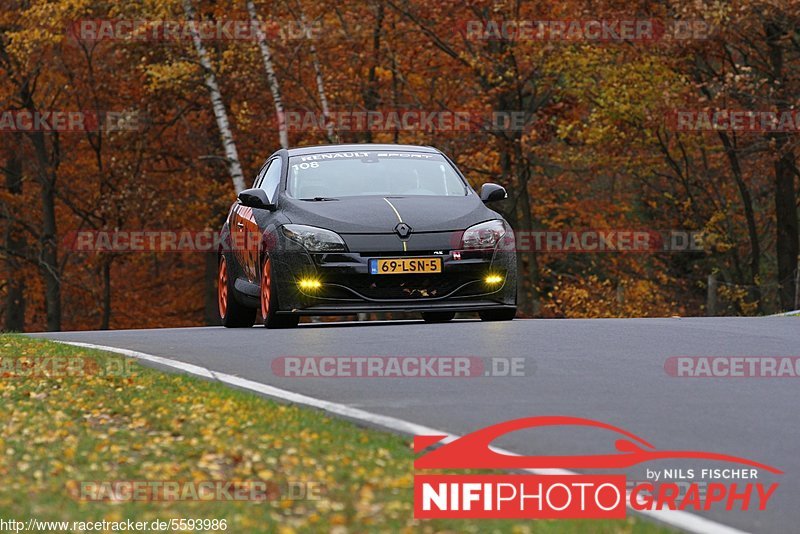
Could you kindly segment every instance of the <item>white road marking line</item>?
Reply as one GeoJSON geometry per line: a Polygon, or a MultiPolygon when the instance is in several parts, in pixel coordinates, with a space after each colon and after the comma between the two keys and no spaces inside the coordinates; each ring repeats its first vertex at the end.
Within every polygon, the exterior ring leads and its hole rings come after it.
{"type": "MultiPolygon", "coordinates": [[[[393,417],[376,414],[342,404],[315,398],[224,373],[216,372],[200,366],[128,349],[78,342],[49,339],[55,342],[80,347],[111,352],[177,369],[196,376],[214,379],[223,383],[283,400],[320,409],[329,413],[365,422],[405,434],[414,435],[446,435],[439,443],[448,443],[460,436],[393,417]]],[[[663,523],[695,534],[747,534],[745,532],[687,512],[676,510],[649,510],[635,512],[663,523]]],[[[539,475],[576,475],[580,473],[562,469],[524,469],[523,471],[539,475]]],[[[497,453],[519,456],[519,454],[499,448],[492,447],[497,453]]],[[[626,500],[630,503],[630,491],[626,500]]]]}

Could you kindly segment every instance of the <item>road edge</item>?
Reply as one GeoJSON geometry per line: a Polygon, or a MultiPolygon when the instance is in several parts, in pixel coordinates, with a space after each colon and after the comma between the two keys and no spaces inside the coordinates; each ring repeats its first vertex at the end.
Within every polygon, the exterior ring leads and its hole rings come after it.
{"type": "MultiPolygon", "coordinates": [[[[408,435],[443,435],[448,436],[440,443],[446,443],[460,437],[450,433],[397,418],[376,414],[342,404],[323,400],[224,373],[213,371],[203,367],[159,356],[123,348],[80,342],[47,339],[53,342],[90,349],[105,351],[179,370],[191,375],[214,380],[237,388],[246,390],[277,399],[322,410],[328,413],[408,435]]],[[[687,512],[674,510],[641,511],[631,509],[634,513],[648,518],[656,522],[696,534],[746,534],[746,532],[687,512]]],[[[543,475],[577,475],[578,473],[562,469],[524,469],[528,473],[543,475]]],[[[515,452],[493,447],[499,453],[517,455],[515,452]]]]}

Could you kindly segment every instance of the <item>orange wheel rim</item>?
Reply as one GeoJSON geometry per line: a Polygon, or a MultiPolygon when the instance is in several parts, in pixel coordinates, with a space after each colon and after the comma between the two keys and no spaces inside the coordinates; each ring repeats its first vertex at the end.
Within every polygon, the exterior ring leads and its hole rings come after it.
{"type": "Polygon", "coordinates": [[[264,263],[262,274],[261,287],[261,308],[262,318],[266,319],[269,313],[270,308],[271,278],[271,268],[270,261],[268,258],[264,263]]]}
{"type": "Polygon", "coordinates": [[[218,302],[220,317],[225,319],[227,308],[227,300],[228,292],[227,283],[228,279],[226,261],[224,257],[222,257],[219,264],[218,283],[218,302]]]}

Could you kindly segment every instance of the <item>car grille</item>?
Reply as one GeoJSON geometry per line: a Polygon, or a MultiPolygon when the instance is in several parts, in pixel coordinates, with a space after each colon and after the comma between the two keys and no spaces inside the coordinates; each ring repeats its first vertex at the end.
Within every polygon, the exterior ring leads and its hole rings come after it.
{"type": "Polygon", "coordinates": [[[342,288],[331,287],[331,284],[345,286],[365,297],[376,300],[425,299],[433,299],[446,296],[465,284],[478,281],[460,290],[456,295],[461,296],[481,294],[486,291],[474,274],[451,274],[444,273],[428,275],[351,275],[326,279],[321,296],[328,298],[352,299],[358,296],[342,288]]]}

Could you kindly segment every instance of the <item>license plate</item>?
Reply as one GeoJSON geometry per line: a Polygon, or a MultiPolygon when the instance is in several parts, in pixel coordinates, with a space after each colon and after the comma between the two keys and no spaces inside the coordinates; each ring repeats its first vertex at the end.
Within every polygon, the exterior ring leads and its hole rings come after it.
{"type": "Polygon", "coordinates": [[[438,273],[442,272],[442,262],[441,258],[390,258],[386,259],[370,259],[369,264],[370,274],[405,274],[428,273],[438,273]]]}

